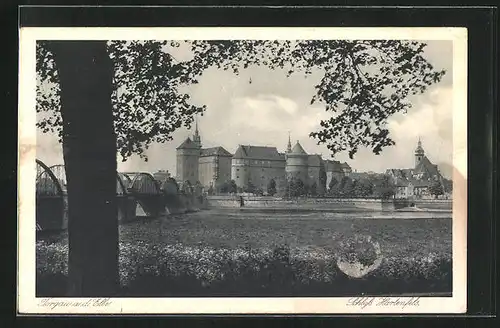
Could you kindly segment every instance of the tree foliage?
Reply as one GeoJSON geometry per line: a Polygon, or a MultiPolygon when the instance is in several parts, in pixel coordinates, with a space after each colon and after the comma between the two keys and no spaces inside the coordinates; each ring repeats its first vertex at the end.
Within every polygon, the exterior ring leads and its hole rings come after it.
{"type": "MultiPolygon", "coordinates": [[[[410,41],[388,40],[300,40],[296,41],[236,40],[199,41],[108,41],[108,52],[115,69],[113,103],[118,150],[124,160],[135,153],[145,157],[144,152],[152,142],[163,142],[171,140],[173,131],[182,126],[190,127],[195,114],[204,112],[205,106],[192,105],[189,95],[183,91],[183,86],[196,83],[206,68],[215,67],[232,71],[236,74],[252,65],[262,65],[274,69],[282,69],[287,75],[296,74],[310,75],[314,71],[323,72],[323,77],[315,87],[316,93],[311,100],[311,104],[318,102],[331,114],[331,118],[320,122],[320,129],[309,134],[320,144],[326,144],[332,155],[347,150],[351,159],[361,146],[370,147],[377,155],[383,148],[394,144],[386,127],[387,119],[396,112],[406,112],[411,106],[411,96],[424,92],[429,86],[440,81],[445,72],[435,70],[423,56],[424,43],[410,41]],[[172,54],[172,50],[182,45],[189,48],[191,58],[179,62],[172,54]]],[[[62,121],[59,112],[59,90],[57,73],[53,57],[45,42],[37,42],[37,111],[44,114],[36,123],[43,132],[56,132],[61,136],[62,121]]]]}
{"type": "Polygon", "coordinates": [[[311,185],[309,189],[309,194],[314,197],[318,195],[318,193],[317,189],[318,189],[316,181],[314,181],[311,185]]]}
{"type": "Polygon", "coordinates": [[[338,183],[337,179],[334,177],[333,176],[329,183],[328,188],[329,193],[338,183]]]}
{"type": "Polygon", "coordinates": [[[277,191],[276,186],[276,181],[274,179],[270,179],[267,186],[267,193],[269,196],[273,196],[275,195],[277,191]]]}
{"type": "Polygon", "coordinates": [[[439,196],[444,194],[444,190],[443,185],[440,181],[434,181],[429,187],[429,193],[437,198],[439,196]]]}
{"type": "Polygon", "coordinates": [[[298,197],[306,195],[308,192],[308,188],[307,186],[301,179],[297,178],[291,178],[288,182],[286,187],[285,190],[286,195],[290,197],[298,197]]]}

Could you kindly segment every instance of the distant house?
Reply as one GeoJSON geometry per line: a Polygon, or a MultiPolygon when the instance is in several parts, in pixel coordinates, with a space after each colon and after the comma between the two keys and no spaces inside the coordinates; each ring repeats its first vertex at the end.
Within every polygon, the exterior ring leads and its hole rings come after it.
{"type": "Polygon", "coordinates": [[[399,179],[395,185],[396,185],[395,196],[395,198],[411,198],[414,194],[414,186],[413,182],[407,179],[399,179]]]}
{"type": "Polygon", "coordinates": [[[352,170],[350,166],[346,163],[341,163],[340,161],[332,160],[326,160],[325,163],[325,168],[327,177],[326,186],[330,186],[329,185],[332,179],[335,179],[337,181],[341,181],[344,176],[349,176],[352,172],[352,170]]]}

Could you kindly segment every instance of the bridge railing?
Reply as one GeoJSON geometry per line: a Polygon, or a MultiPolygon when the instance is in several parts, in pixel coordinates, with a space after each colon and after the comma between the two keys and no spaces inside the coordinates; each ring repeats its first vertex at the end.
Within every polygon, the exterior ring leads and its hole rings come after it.
{"type": "MultiPolygon", "coordinates": [[[[48,166],[40,160],[36,159],[36,166],[37,170],[36,179],[36,231],[56,230],[67,229],[67,212],[68,208],[66,187],[67,183],[66,174],[64,165],[58,165],[48,166]]],[[[136,200],[133,194],[129,192],[128,187],[130,182],[129,178],[119,173],[117,176],[117,186],[116,190],[118,207],[118,216],[120,221],[130,221],[136,218],[136,200]]]]}

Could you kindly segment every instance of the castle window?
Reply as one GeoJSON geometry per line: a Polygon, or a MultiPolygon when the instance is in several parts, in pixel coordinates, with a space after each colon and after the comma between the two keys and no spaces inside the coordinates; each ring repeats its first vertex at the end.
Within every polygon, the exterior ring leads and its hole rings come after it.
{"type": "Polygon", "coordinates": [[[240,176],[235,177],[238,179],[239,177],[240,176]]]}
{"type": "Polygon", "coordinates": [[[239,171],[239,169],[236,169],[236,171],[239,171]]]}

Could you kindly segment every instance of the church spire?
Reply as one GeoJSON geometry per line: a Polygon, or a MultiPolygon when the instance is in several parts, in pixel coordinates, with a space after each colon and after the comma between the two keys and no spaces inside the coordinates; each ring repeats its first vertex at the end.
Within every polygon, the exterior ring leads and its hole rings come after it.
{"type": "Polygon", "coordinates": [[[198,116],[196,116],[195,119],[195,131],[193,137],[193,141],[198,144],[198,145],[201,149],[201,138],[199,134],[198,125],[198,116]]]}
{"type": "Polygon", "coordinates": [[[290,130],[288,133],[289,135],[287,147],[287,153],[290,153],[292,149],[291,148],[291,143],[290,130]]]}

